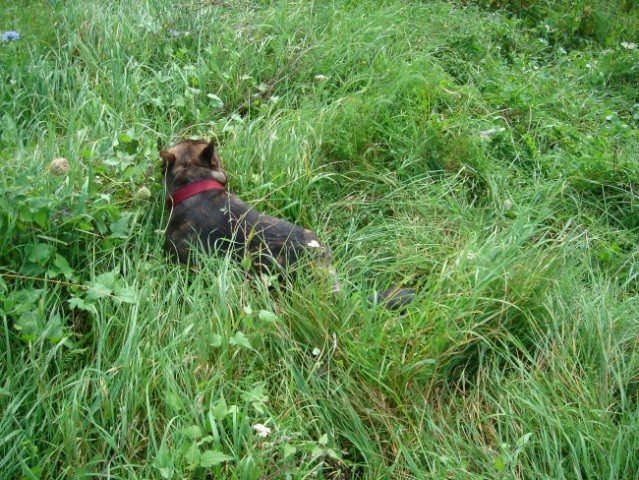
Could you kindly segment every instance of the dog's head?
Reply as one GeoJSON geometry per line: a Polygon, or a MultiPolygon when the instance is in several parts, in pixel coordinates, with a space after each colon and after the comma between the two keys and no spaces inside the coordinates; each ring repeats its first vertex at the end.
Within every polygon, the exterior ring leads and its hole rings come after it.
{"type": "Polygon", "coordinates": [[[214,179],[226,186],[227,178],[225,173],[216,148],[216,141],[192,140],[182,140],[168,149],[160,152],[163,161],[162,166],[162,171],[165,177],[165,183],[169,190],[182,187],[191,183],[210,178],[214,179]]]}

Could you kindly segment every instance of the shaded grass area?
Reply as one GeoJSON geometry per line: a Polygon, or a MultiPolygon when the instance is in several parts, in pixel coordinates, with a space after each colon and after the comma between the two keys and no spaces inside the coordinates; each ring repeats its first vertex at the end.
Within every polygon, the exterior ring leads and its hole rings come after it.
{"type": "Polygon", "coordinates": [[[635,6],[620,1],[616,11],[602,2],[582,2],[574,12],[566,2],[345,2],[207,2],[196,4],[151,0],[135,3],[32,2],[20,7],[7,2],[0,29],[20,31],[20,41],[1,44],[0,183],[0,354],[0,469],[9,478],[309,478],[631,478],[638,473],[637,241],[638,59],[635,6]],[[201,259],[197,272],[169,264],[162,252],[163,196],[157,149],[183,136],[217,136],[233,190],[262,209],[313,229],[331,245],[345,292],[341,299],[302,279],[291,292],[245,275],[231,259],[201,259]],[[365,301],[372,291],[394,285],[418,288],[418,301],[402,314],[384,311],[365,301]],[[590,13],[606,24],[589,30],[569,15],[590,13]],[[47,167],[56,156],[69,159],[69,172],[57,177],[47,167]],[[259,437],[256,423],[272,429],[269,438],[259,437]]]}

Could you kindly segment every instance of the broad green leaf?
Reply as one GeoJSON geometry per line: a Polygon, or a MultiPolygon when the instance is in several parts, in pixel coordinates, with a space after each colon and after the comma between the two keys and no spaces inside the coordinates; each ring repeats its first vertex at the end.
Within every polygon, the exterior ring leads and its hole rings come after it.
{"type": "Polygon", "coordinates": [[[251,390],[243,394],[243,400],[253,403],[254,402],[268,402],[268,397],[265,392],[265,383],[259,383],[251,390]]]}
{"type": "Polygon", "coordinates": [[[223,396],[218,401],[211,409],[211,413],[212,413],[214,418],[219,421],[223,420],[229,413],[228,406],[223,396]]]}
{"type": "Polygon", "coordinates": [[[65,257],[59,254],[56,254],[53,261],[53,265],[57,268],[58,272],[62,274],[67,280],[72,278],[73,274],[73,271],[65,257]]]}
{"type": "Polygon", "coordinates": [[[116,238],[127,238],[129,231],[129,227],[130,215],[122,215],[119,219],[111,223],[109,227],[111,232],[112,236],[116,238]]]}
{"type": "Polygon", "coordinates": [[[517,440],[516,445],[518,448],[522,448],[529,442],[531,437],[532,437],[533,433],[530,432],[525,434],[517,440]]]}
{"type": "Polygon", "coordinates": [[[45,265],[50,258],[53,253],[53,247],[47,244],[41,243],[35,243],[37,244],[28,245],[26,249],[27,257],[30,262],[35,263],[41,266],[45,265]]]}
{"type": "Polygon", "coordinates": [[[196,442],[194,440],[190,445],[185,454],[185,459],[191,467],[196,467],[200,465],[201,458],[202,454],[196,442]]]}
{"type": "Polygon", "coordinates": [[[164,467],[155,467],[159,470],[161,477],[168,480],[169,479],[173,476],[172,475],[171,469],[164,467]]]}
{"type": "Polygon", "coordinates": [[[216,95],[208,92],[207,97],[211,100],[211,104],[212,108],[221,108],[224,106],[224,102],[216,95]]]}
{"type": "Polygon", "coordinates": [[[185,428],[182,432],[189,438],[193,440],[201,439],[202,435],[202,431],[200,427],[196,425],[192,425],[192,426],[185,428]]]}
{"type": "Polygon", "coordinates": [[[326,453],[327,456],[336,460],[342,460],[342,459],[338,452],[333,449],[327,449],[325,453],[326,453]]]}
{"type": "Polygon", "coordinates": [[[241,331],[238,331],[234,336],[229,339],[229,343],[236,346],[245,348],[253,350],[249,340],[248,339],[241,331]]]}
{"type": "Polygon", "coordinates": [[[11,293],[4,298],[3,309],[7,314],[17,315],[33,309],[34,305],[43,293],[43,289],[26,290],[22,289],[11,293]]]}
{"type": "Polygon", "coordinates": [[[175,393],[171,392],[169,392],[166,396],[167,403],[174,409],[176,410],[180,410],[184,407],[185,403],[181,396],[175,393]]]}
{"type": "Polygon", "coordinates": [[[296,447],[289,444],[284,444],[282,448],[282,455],[284,459],[286,459],[294,455],[297,451],[296,447]]]}
{"type": "Polygon", "coordinates": [[[31,310],[33,311],[23,312],[15,322],[13,327],[20,332],[22,340],[26,342],[35,341],[39,336],[43,334],[45,328],[44,321],[42,317],[37,310],[31,310]]]}
{"type": "Polygon", "coordinates": [[[106,272],[105,273],[98,275],[89,287],[87,295],[87,299],[94,299],[111,296],[113,288],[115,284],[116,280],[116,272],[106,272]]]}
{"type": "Polygon", "coordinates": [[[201,454],[200,463],[201,466],[207,468],[214,466],[219,465],[224,462],[229,461],[234,458],[221,452],[213,450],[208,450],[201,454]]]}
{"type": "Polygon", "coordinates": [[[122,302],[129,303],[136,303],[138,298],[137,291],[134,286],[125,286],[123,287],[116,287],[114,290],[114,294],[117,299],[122,302]]]}
{"type": "Polygon", "coordinates": [[[79,297],[73,297],[67,301],[71,309],[78,309],[86,311],[94,315],[97,315],[97,310],[94,304],[90,302],[88,302],[83,299],[79,297]]]}
{"type": "Polygon", "coordinates": [[[50,343],[57,343],[62,340],[66,337],[66,331],[65,326],[62,322],[59,313],[56,313],[53,317],[49,318],[47,322],[46,329],[47,337],[50,343]]]}
{"type": "Polygon", "coordinates": [[[269,311],[264,310],[260,310],[258,317],[260,320],[270,322],[275,322],[279,320],[279,317],[273,313],[269,311]]]}

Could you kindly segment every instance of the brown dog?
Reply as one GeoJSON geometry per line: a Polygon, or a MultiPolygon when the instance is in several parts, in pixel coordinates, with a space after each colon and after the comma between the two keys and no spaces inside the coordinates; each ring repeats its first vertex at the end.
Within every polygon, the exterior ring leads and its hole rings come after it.
{"type": "MultiPolygon", "coordinates": [[[[226,187],[227,177],[218,154],[215,141],[183,140],[166,150],[160,152],[168,197],[167,206],[171,213],[166,232],[166,249],[182,263],[189,263],[193,249],[199,246],[207,252],[231,253],[241,261],[248,259],[254,270],[291,278],[300,266],[311,267],[317,271],[327,272],[331,279],[335,293],[341,290],[332,266],[330,251],[318,238],[314,232],[284,220],[260,213],[229,192],[226,187]]],[[[379,292],[370,299],[384,304],[391,309],[401,308],[413,300],[414,294],[413,290],[393,288],[379,292]]]]}
{"type": "Polygon", "coordinates": [[[330,252],[313,232],[287,221],[259,213],[226,189],[227,179],[217,152],[215,141],[184,140],[165,151],[161,152],[166,189],[169,196],[167,206],[172,210],[166,233],[166,247],[181,263],[188,263],[193,246],[202,246],[206,252],[218,251],[222,253],[230,252],[240,260],[249,259],[252,267],[259,272],[290,275],[301,265],[311,265],[330,270],[330,252]]]}

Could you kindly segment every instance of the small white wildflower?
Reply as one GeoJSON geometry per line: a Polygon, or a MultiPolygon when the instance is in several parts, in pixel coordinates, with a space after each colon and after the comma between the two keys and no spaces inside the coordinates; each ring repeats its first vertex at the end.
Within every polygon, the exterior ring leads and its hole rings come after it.
{"type": "Polygon", "coordinates": [[[168,31],[168,35],[171,37],[175,38],[180,37],[189,36],[190,32],[188,31],[178,31],[173,29],[169,29],[168,31]]]}
{"type": "Polygon", "coordinates": [[[271,429],[262,424],[258,424],[253,425],[253,429],[256,430],[258,436],[262,438],[267,438],[271,433],[271,429]]]}
{"type": "Polygon", "coordinates": [[[316,74],[314,78],[316,82],[320,83],[325,81],[329,79],[330,78],[326,76],[321,74],[318,74],[317,76],[316,74]]]}
{"type": "Polygon", "coordinates": [[[639,45],[637,43],[627,42],[621,42],[621,46],[626,49],[631,50],[637,49],[639,45]]]}
{"type": "Polygon", "coordinates": [[[55,175],[63,175],[69,172],[69,163],[67,159],[60,157],[61,158],[56,158],[52,160],[49,166],[49,171],[55,175]]]}
{"type": "Polygon", "coordinates": [[[313,357],[314,356],[318,356],[321,352],[321,350],[319,348],[315,347],[312,352],[313,357]]]}
{"type": "Polygon", "coordinates": [[[505,200],[503,206],[504,210],[508,210],[512,209],[513,203],[510,199],[506,199],[508,200],[505,200]]]}
{"type": "Polygon", "coordinates": [[[505,130],[504,126],[500,128],[493,128],[479,132],[480,138],[483,140],[488,140],[492,137],[501,132],[505,131],[505,130]]]}

